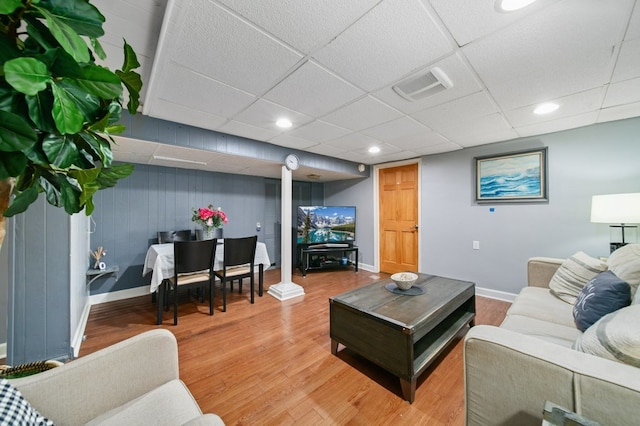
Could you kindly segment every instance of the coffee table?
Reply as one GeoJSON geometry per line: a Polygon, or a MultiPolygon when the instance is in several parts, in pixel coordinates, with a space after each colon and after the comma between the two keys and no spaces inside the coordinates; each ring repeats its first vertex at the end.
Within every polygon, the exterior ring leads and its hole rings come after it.
{"type": "Polygon", "coordinates": [[[336,356],[340,343],[393,374],[399,377],[404,399],[411,403],[415,400],[416,379],[467,325],[473,326],[475,315],[475,283],[419,273],[418,278],[412,289],[424,290],[423,294],[413,295],[398,294],[387,289],[386,285],[395,286],[392,280],[387,279],[329,298],[331,351],[336,356]]]}

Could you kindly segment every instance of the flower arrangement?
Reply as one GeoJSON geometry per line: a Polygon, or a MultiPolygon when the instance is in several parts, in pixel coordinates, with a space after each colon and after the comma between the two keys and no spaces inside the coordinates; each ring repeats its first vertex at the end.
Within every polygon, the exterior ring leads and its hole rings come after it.
{"type": "Polygon", "coordinates": [[[220,206],[215,210],[211,204],[205,208],[193,209],[192,221],[200,225],[205,229],[218,228],[222,227],[222,225],[228,223],[228,220],[226,214],[222,210],[220,206]]]}

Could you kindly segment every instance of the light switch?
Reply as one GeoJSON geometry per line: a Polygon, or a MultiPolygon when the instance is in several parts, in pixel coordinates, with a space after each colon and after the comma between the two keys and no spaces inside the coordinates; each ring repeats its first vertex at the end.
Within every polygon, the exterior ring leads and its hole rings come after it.
{"type": "Polygon", "coordinates": [[[478,250],[480,249],[480,245],[479,241],[473,241],[473,248],[474,250],[478,250]]]}

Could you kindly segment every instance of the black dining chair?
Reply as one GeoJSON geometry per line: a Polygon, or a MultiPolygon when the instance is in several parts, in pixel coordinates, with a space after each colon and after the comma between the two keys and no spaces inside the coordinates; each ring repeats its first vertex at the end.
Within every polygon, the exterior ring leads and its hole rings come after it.
{"type": "MultiPolygon", "coordinates": [[[[231,291],[233,290],[233,280],[239,280],[239,292],[242,293],[242,278],[249,278],[251,291],[250,302],[254,303],[255,276],[254,261],[257,243],[257,234],[256,236],[240,238],[225,238],[223,246],[224,256],[222,269],[214,271],[215,276],[220,279],[222,285],[223,305],[223,312],[226,311],[226,284],[231,282],[231,291]]],[[[263,265],[259,264],[259,288],[262,289],[262,279],[263,275],[262,271],[263,265]]]]}
{"type": "Polygon", "coordinates": [[[187,229],[188,230],[172,231],[160,231],[157,233],[158,243],[160,244],[173,242],[178,241],[188,241],[192,240],[191,230],[187,229]]]}
{"type": "MultiPolygon", "coordinates": [[[[213,265],[217,243],[217,239],[212,240],[192,241],[174,241],[174,261],[175,267],[174,276],[169,279],[165,284],[166,289],[171,291],[173,298],[174,325],[177,325],[178,299],[178,291],[182,288],[188,288],[208,284],[209,290],[209,314],[213,316],[214,280],[213,265]]],[[[168,290],[163,293],[167,294],[168,290]]]]}

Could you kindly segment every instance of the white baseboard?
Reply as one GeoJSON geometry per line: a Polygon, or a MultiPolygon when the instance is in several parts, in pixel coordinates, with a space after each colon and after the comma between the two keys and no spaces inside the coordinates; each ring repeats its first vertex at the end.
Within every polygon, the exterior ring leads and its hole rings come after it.
{"type": "Polygon", "coordinates": [[[504,292],[480,287],[476,287],[475,291],[476,295],[489,298],[500,300],[508,302],[513,302],[517,295],[512,293],[504,292]]]}
{"type": "Polygon", "coordinates": [[[373,265],[366,264],[362,263],[358,263],[358,266],[359,270],[362,269],[369,272],[379,272],[377,271],[376,271],[373,265]]]}
{"type": "Polygon", "coordinates": [[[142,286],[129,289],[123,290],[107,293],[98,294],[90,296],[89,300],[91,305],[95,305],[103,303],[137,297],[146,295],[150,295],[150,286],[142,286]]]}
{"type": "Polygon", "coordinates": [[[87,302],[84,307],[80,320],[79,325],[76,330],[76,332],[71,343],[72,350],[73,354],[73,358],[78,358],[81,345],[84,340],[84,333],[88,320],[90,312],[91,306],[90,300],[87,298],[87,302]]]}
{"type": "Polygon", "coordinates": [[[7,348],[7,344],[6,342],[0,344],[0,358],[5,358],[6,360],[7,352],[6,354],[7,348]]]}

